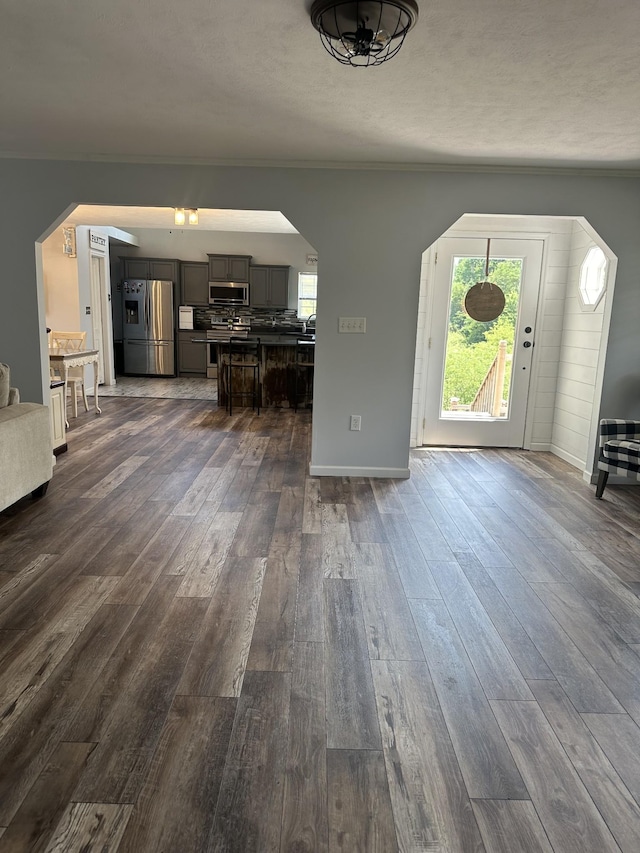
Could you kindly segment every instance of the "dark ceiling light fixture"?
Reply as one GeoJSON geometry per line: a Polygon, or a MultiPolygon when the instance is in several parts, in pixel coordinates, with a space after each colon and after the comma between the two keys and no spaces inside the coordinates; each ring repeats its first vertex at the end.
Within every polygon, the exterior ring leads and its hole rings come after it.
{"type": "Polygon", "coordinates": [[[319,31],[324,48],[340,63],[357,67],[379,65],[396,55],[400,49],[408,32],[416,23],[418,16],[418,7],[415,0],[315,0],[310,11],[313,26],[319,31]]]}

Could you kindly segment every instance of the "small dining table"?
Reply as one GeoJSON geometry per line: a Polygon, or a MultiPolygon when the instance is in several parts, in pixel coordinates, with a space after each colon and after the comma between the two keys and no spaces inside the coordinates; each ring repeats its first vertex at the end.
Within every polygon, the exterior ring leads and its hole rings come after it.
{"type": "Polygon", "coordinates": [[[99,350],[69,350],[62,348],[49,348],[49,361],[51,367],[58,370],[64,383],[65,417],[66,428],[70,427],[66,414],[66,406],[68,369],[74,367],[83,367],[89,364],[93,364],[94,372],[94,401],[96,414],[100,414],[101,410],[98,403],[99,365],[99,350]]]}

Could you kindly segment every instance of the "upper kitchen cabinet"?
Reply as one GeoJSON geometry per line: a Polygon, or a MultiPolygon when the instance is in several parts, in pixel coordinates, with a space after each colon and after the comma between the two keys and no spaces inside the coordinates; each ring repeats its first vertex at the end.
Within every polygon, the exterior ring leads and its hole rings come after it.
{"type": "Polygon", "coordinates": [[[123,258],[123,275],[124,279],[140,279],[147,280],[149,268],[148,260],[135,258],[123,258]]]}
{"type": "Polygon", "coordinates": [[[181,304],[196,306],[209,304],[209,290],[208,286],[209,276],[209,265],[205,262],[182,262],[180,266],[181,284],[181,304]]]}
{"type": "Polygon", "coordinates": [[[178,260],[168,259],[140,258],[122,257],[123,269],[123,279],[130,279],[157,280],[177,282],[179,280],[178,275],[178,270],[179,264],[178,260]]]}
{"type": "Polygon", "coordinates": [[[249,298],[251,307],[263,307],[277,309],[286,309],[288,305],[288,284],[290,267],[286,266],[258,265],[252,265],[249,272],[250,276],[249,298]]]}
{"type": "Polygon", "coordinates": [[[208,254],[208,280],[213,281],[231,281],[243,283],[249,281],[249,267],[252,256],[245,256],[212,254],[208,254]]]}

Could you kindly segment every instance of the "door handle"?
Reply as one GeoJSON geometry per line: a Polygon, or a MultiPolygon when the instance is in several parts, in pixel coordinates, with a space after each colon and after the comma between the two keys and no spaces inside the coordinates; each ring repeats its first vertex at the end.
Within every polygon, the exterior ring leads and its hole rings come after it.
{"type": "Polygon", "coordinates": [[[533,346],[532,342],[528,341],[525,341],[523,344],[524,349],[525,348],[529,348],[533,346]]]}

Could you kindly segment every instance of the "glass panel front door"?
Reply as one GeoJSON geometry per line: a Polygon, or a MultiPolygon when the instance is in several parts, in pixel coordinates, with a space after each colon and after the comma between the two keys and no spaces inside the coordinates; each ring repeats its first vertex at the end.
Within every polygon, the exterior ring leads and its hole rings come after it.
{"type": "Polygon", "coordinates": [[[524,447],[525,426],[534,341],[536,314],[542,264],[543,241],[538,239],[505,239],[492,237],[489,274],[485,276],[487,239],[445,237],[438,240],[430,316],[423,442],[430,445],[524,447]],[[474,320],[470,315],[485,317],[497,293],[485,285],[468,296],[470,290],[487,278],[504,293],[504,305],[493,319],[474,320]]]}
{"type": "Polygon", "coordinates": [[[455,418],[507,418],[509,414],[511,373],[515,335],[519,308],[523,263],[522,258],[491,258],[487,277],[485,275],[486,257],[454,256],[452,274],[441,416],[455,418]],[[495,285],[504,293],[504,308],[496,319],[483,322],[471,318],[465,309],[465,298],[475,283],[482,283],[479,290],[491,296],[495,285]]]}

